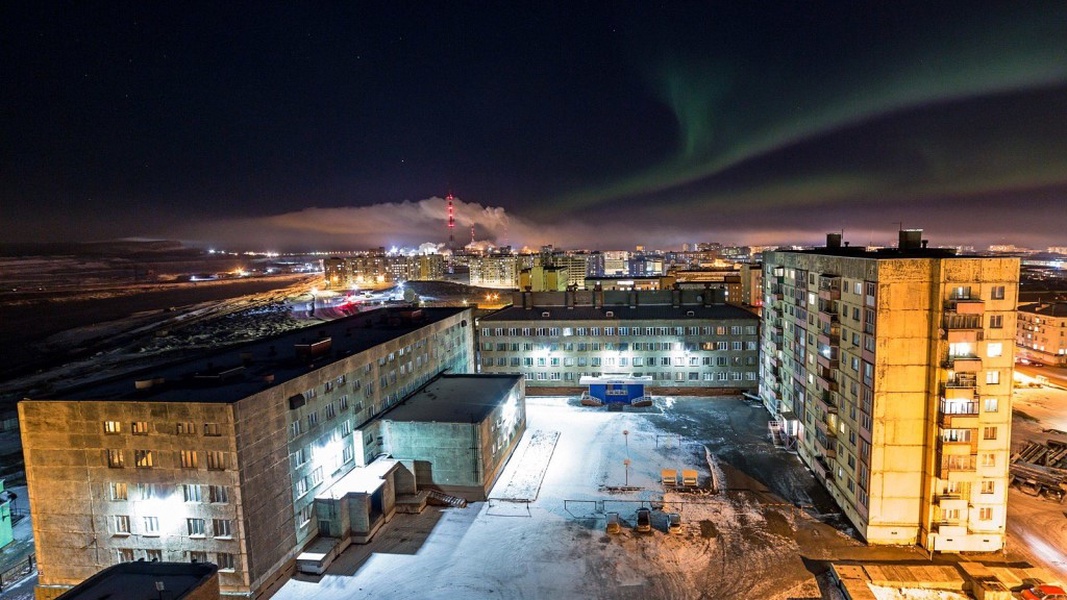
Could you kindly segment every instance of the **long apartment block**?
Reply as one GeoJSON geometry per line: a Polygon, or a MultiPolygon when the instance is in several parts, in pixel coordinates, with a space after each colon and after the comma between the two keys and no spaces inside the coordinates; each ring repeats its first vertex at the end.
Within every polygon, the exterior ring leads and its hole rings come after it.
{"type": "Polygon", "coordinates": [[[302,548],[319,533],[315,496],[383,453],[381,429],[373,420],[443,372],[470,373],[474,328],[469,308],[380,309],[212,354],[198,357],[50,397],[27,399],[18,404],[39,574],[38,598],[52,598],[111,565],[128,561],[211,562],[219,566],[219,587],[224,594],[256,597],[286,571],[302,548]]]}
{"type": "Polygon", "coordinates": [[[951,250],[928,248],[920,230],[901,231],[899,248],[871,251],[841,244],[840,235],[830,234],[826,248],[765,252],[761,395],[767,408],[793,437],[799,453],[869,544],[919,544],[933,551],[995,551],[1004,546],[1010,439],[1013,357],[1019,272],[1019,259],[958,256],[951,250]]]}
{"type": "Polygon", "coordinates": [[[528,389],[578,387],[582,376],[618,375],[628,377],[650,377],[649,388],[701,388],[713,393],[733,393],[758,389],[759,319],[753,313],[723,303],[722,289],[645,291],[577,290],[573,288],[565,292],[517,292],[513,306],[481,317],[477,323],[478,361],[480,373],[522,373],[528,389]]]}

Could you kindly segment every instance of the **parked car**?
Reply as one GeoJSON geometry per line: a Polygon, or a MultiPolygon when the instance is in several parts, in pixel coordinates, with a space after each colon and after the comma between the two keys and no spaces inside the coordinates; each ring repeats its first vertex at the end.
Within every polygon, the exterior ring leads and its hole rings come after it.
{"type": "Polygon", "coordinates": [[[621,532],[621,525],[619,515],[617,512],[608,512],[607,517],[606,532],[610,534],[616,534],[621,532]]]}
{"type": "Polygon", "coordinates": [[[672,534],[681,532],[681,517],[679,513],[668,513],[667,532],[672,534]]]}
{"type": "Polygon", "coordinates": [[[637,532],[644,533],[651,533],[651,511],[647,508],[638,508],[636,515],[636,524],[635,528],[637,532]]]}
{"type": "Polygon", "coordinates": [[[1026,600],[1067,600],[1067,593],[1062,587],[1054,585],[1043,584],[1026,589],[1021,592],[1020,597],[1026,600]]]}

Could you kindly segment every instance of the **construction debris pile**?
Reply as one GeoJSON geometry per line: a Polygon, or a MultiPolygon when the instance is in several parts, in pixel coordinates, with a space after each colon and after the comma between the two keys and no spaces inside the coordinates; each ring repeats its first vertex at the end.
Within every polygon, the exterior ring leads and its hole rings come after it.
{"type": "Polygon", "coordinates": [[[1010,470],[1011,482],[1026,493],[1035,496],[1041,495],[1062,503],[1067,494],[1067,439],[1057,439],[1051,438],[1044,442],[1030,441],[1024,449],[1012,456],[1010,470]]]}

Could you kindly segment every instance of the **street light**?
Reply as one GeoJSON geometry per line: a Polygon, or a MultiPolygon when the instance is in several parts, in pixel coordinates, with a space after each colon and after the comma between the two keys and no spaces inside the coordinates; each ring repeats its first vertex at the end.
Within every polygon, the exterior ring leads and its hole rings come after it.
{"type": "Polygon", "coordinates": [[[629,468],[631,461],[628,457],[623,462],[625,470],[625,486],[629,488],[628,480],[628,476],[629,468]]]}
{"type": "Polygon", "coordinates": [[[622,433],[623,433],[624,436],[626,451],[628,455],[628,437],[629,431],[624,429],[622,433]]]}

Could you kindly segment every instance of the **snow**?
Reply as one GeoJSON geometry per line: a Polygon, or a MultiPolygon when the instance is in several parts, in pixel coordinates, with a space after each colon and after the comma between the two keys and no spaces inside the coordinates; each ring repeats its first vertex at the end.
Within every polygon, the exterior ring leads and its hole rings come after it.
{"type": "MultiPolygon", "coordinates": [[[[817,582],[800,559],[802,551],[791,535],[801,527],[821,526],[805,513],[782,505],[768,506],[746,493],[665,492],[660,485],[661,468],[698,469],[702,485],[712,479],[701,443],[660,429],[653,421],[669,421],[673,416],[659,412],[617,412],[578,406],[575,401],[561,398],[527,398],[528,430],[486,503],[475,503],[464,509],[431,507],[419,515],[397,515],[368,546],[351,546],[322,577],[296,576],[273,597],[279,600],[348,598],[357,595],[386,598],[680,598],[758,597],[767,599],[821,596],[817,582]],[[632,529],[637,508],[653,507],[653,533],[637,533],[632,529]],[[619,512],[623,531],[611,536],[604,531],[607,512],[619,512]],[[666,512],[682,514],[682,532],[666,534],[666,512]]],[[[732,398],[687,398],[674,403],[717,403],[721,410],[750,409],[732,398]]]]}
{"type": "Polygon", "coordinates": [[[880,586],[868,583],[869,588],[878,600],[969,600],[970,596],[962,594],[957,592],[914,588],[892,588],[880,586]]]}

